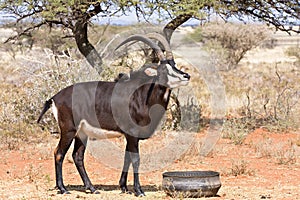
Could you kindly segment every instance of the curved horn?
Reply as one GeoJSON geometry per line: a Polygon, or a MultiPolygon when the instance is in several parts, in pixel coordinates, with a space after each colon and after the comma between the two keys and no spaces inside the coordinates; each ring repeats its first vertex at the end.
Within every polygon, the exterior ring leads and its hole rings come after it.
{"type": "Polygon", "coordinates": [[[163,45],[164,49],[166,52],[166,56],[167,60],[172,60],[174,59],[172,51],[169,43],[164,36],[158,33],[154,32],[155,33],[148,33],[146,36],[152,39],[156,39],[157,40],[163,45]]]}
{"type": "Polygon", "coordinates": [[[160,61],[162,61],[166,60],[166,59],[163,52],[162,51],[158,45],[153,42],[153,41],[146,37],[138,34],[136,34],[131,36],[130,36],[125,40],[118,45],[115,50],[116,50],[125,44],[132,41],[139,41],[143,42],[151,47],[156,53],[160,61]]]}

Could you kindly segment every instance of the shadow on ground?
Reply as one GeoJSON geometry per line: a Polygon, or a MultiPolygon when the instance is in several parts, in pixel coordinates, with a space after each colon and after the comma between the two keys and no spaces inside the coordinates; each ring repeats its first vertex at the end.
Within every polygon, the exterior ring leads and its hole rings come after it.
{"type": "MultiPolygon", "coordinates": [[[[120,187],[117,185],[94,185],[97,190],[102,191],[118,191],[118,189],[121,193],[120,187]]],[[[67,185],[66,188],[69,192],[76,191],[90,193],[90,191],[85,189],[86,188],[82,185],[67,185]]],[[[143,185],[142,188],[144,192],[155,192],[160,191],[160,187],[156,185],[143,185]]],[[[129,191],[133,192],[134,190],[132,185],[129,185],[128,187],[129,191]]],[[[55,190],[56,190],[56,188],[52,189],[55,190]]]]}

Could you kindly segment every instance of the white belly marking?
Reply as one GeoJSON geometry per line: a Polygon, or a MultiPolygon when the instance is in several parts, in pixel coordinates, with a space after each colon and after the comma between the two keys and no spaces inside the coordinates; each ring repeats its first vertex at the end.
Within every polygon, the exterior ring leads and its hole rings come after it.
{"type": "Polygon", "coordinates": [[[96,139],[102,139],[115,138],[123,136],[123,134],[119,132],[114,131],[110,131],[103,129],[95,127],[94,127],[88,123],[84,118],[83,120],[81,120],[79,125],[78,128],[77,134],[81,132],[85,133],[88,137],[96,139]]]}

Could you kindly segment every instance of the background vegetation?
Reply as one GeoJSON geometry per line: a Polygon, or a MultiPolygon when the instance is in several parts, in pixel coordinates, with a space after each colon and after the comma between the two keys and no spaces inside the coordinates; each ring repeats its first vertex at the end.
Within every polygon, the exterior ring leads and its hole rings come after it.
{"type": "MultiPolygon", "coordinates": [[[[270,31],[262,26],[258,26],[211,23],[194,30],[185,37],[200,44],[211,55],[211,59],[218,60],[219,69],[225,85],[228,104],[227,117],[224,126],[224,137],[230,138],[237,144],[241,144],[247,134],[257,128],[262,127],[279,132],[288,132],[299,128],[299,115],[300,111],[299,100],[300,91],[299,84],[299,58],[297,45],[285,47],[285,54],[292,57],[292,61],[253,64],[248,61],[240,62],[251,51],[276,48],[276,44],[272,47],[265,47],[271,41],[277,39],[272,38],[270,31]]],[[[41,29],[33,33],[33,45],[28,46],[26,42],[15,44],[8,44],[1,46],[1,51],[6,53],[1,58],[1,105],[0,122],[1,136],[9,148],[14,148],[16,140],[34,141],[38,138],[32,140],[31,136],[42,130],[35,122],[44,101],[61,89],[78,81],[99,80],[113,80],[119,72],[128,72],[132,69],[126,63],[129,59],[117,61],[114,67],[105,68],[101,78],[94,68],[87,67],[76,47],[69,39],[63,41],[59,40],[60,29],[53,29],[47,37],[43,37],[48,29],[41,29]]],[[[203,81],[198,77],[191,82],[197,90],[202,92],[198,94],[200,105],[196,104],[190,98],[189,103],[181,105],[186,115],[193,115],[198,112],[199,116],[190,116],[191,121],[201,117],[199,123],[204,128],[210,115],[209,110],[210,96],[203,81]]],[[[95,26],[90,33],[92,42],[105,42],[106,37],[126,29],[126,27],[115,27],[95,26]],[[104,34],[99,40],[99,32],[104,34]]],[[[180,110],[173,107],[174,102],[171,102],[167,121],[164,129],[188,129],[188,122],[181,123],[186,126],[180,126],[180,110]]],[[[42,128],[54,132],[58,131],[52,116],[48,113],[42,128]]]]}
{"type": "Polygon", "coordinates": [[[213,57],[212,59],[216,60],[216,63],[219,70],[230,70],[236,68],[239,63],[248,51],[260,45],[270,34],[270,30],[268,30],[266,26],[258,25],[249,25],[237,23],[209,23],[205,25],[198,28],[192,33],[187,37],[193,40],[193,42],[199,42],[204,43],[206,49],[213,57]]]}

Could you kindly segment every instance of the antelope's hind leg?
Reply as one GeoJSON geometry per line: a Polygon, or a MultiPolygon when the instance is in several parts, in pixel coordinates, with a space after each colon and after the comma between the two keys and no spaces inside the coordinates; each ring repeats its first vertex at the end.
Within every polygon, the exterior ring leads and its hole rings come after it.
{"type": "Polygon", "coordinates": [[[65,187],[63,182],[62,167],[63,162],[66,154],[74,138],[76,131],[72,131],[66,132],[62,131],[61,133],[61,137],[57,147],[56,148],[54,152],[55,165],[56,181],[56,187],[60,190],[61,194],[69,194],[69,193],[65,187]]]}
{"type": "Polygon", "coordinates": [[[84,164],[84,155],[86,148],[87,141],[87,137],[79,137],[78,134],[75,138],[74,150],[72,156],[77,169],[80,175],[86,189],[89,189],[92,193],[97,194],[100,192],[96,190],[92,184],[87,174],[84,164]]]}

